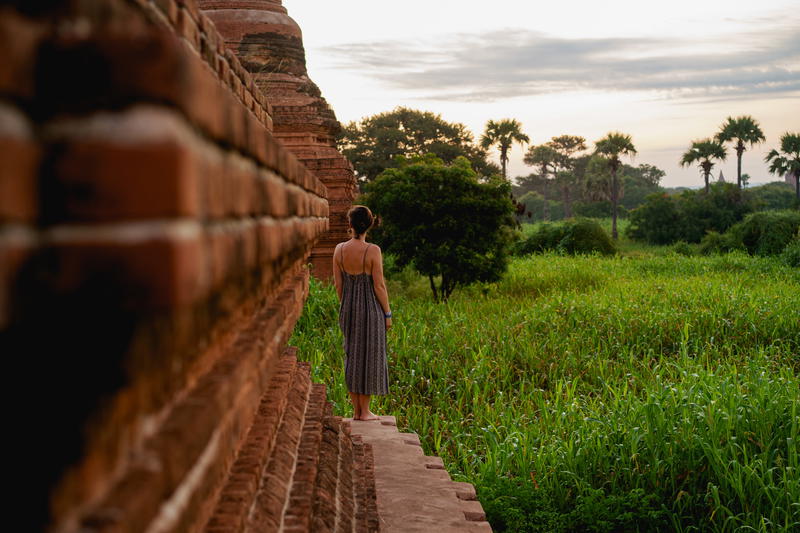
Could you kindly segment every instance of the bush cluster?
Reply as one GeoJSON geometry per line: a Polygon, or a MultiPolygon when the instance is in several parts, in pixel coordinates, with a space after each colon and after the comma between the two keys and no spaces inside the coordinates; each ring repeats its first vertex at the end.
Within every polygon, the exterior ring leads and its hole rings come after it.
{"type": "Polygon", "coordinates": [[[700,252],[705,254],[718,253],[723,253],[735,250],[742,250],[752,255],[765,256],[772,256],[783,255],[784,259],[792,265],[795,251],[798,247],[800,226],[800,212],[787,210],[780,211],[765,211],[750,214],[742,221],[734,225],[725,233],[709,232],[700,243],[700,252]]]}
{"type": "Polygon", "coordinates": [[[630,224],[626,233],[630,238],[660,245],[671,244],[681,240],[690,243],[699,243],[709,231],[723,232],[755,209],[755,202],[746,191],[742,191],[734,184],[713,184],[708,194],[703,191],[687,190],[676,196],[669,196],[664,193],[659,193],[648,196],[645,203],[630,212],[630,224]]]}
{"type": "Polygon", "coordinates": [[[656,531],[670,529],[669,515],[656,495],[646,493],[641,487],[621,494],[609,493],[601,489],[587,489],[584,494],[578,495],[571,511],[563,512],[546,490],[537,489],[533,481],[522,478],[497,478],[483,479],[479,487],[481,503],[494,530],[500,532],[537,532],[548,533],[566,531],[656,531]]]}
{"type": "Polygon", "coordinates": [[[792,267],[796,267],[800,268],[800,233],[784,249],[781,255],[781,259],[787,264],[792,267]]]}
{"type": "Polygon", "coordinates": [[[531,235],[516,244],[515,254],[520,256],[548,251],[556,251],[569,254],[583,254],[598,252],[604,255],[611,255],[616,253],[616,247],[609,235],[596,220],[583,218],[577,218],[555,223],[541,223],[531,235]]]}

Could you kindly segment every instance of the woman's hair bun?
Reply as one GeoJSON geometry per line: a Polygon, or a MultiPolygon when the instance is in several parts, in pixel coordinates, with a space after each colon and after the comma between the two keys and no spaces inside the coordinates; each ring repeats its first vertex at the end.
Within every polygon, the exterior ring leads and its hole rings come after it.
{"type": "Polygon", "coordinates": [[[374,219],[373,215],[367,206],[360,205],[355,205],[347,212],[348,220],[356,235],[360,235],[364,233],[373,225],[374,219]]]}

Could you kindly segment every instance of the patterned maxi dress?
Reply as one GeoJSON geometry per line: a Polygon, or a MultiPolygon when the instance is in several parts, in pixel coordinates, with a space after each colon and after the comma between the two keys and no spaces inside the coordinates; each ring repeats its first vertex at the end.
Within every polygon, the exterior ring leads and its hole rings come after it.
{"type": "Polygon", "coordinates": [[[365,249],[361,273],[353,275],[346,272],[341,261],[339,267],[342,274],[342,295],[339,314],[339,324],[344,337],[343,347],[346,356],[345,367],[345,381],[350,392],[369,395],[379,395],[388,394],[388,373],[386,351],[386,330],[383,310],[374,293],[372,275],[365,272],[365,262],[367,250],[365,249]]]}

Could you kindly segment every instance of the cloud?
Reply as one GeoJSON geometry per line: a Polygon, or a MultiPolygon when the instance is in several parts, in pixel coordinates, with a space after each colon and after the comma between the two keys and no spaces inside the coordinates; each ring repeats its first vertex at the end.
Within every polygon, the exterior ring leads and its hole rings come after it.
{"type": "Polygon", "coordinates": [[[389,87],[410,92],[423,98],[469,101],[489,101],[554,92],[591,90],[614,91],[651,91],[665,98],[679,97],[712,98],[766,94],[778,95],[800,90],[800,43],[793,28],[775,31],[742,33],[711,41],[679,41],[660,38],[596,38],[578,39],[560,38],[525,30],[493,31],[475,35],[454,34],[436,42],[383,41],[329,46],[324,52],[341,68],[354,71],[379,80],[389,87]]]}

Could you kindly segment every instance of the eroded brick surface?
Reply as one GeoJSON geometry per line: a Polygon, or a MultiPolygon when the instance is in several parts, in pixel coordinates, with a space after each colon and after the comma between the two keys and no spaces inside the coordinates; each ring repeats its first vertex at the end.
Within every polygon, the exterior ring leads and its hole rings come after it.
{"type": "MultiPolygon", "coordinates": [[[[41,402],[28,407],[19,430],[29,442],[58,442],[47,451],[29,459],[34,509],[20,518],[19,530],[176,533],[260,531],[379,531],[373,446],[351,436],[350,425],[333,414],[323,386],[310,382],[310,368],[286,345],[308,294],[309,259],[316,265],[315,275],[329,277],[333,244],[345,238],[345,215],[356,190],[351,166],[333,147],[338,121],[307,75],[300,31],[277,0],[51,0],[0,7],[0,350],[13,364],[12,373],[33,384],[41,402]],[[232,8],[248,16],[228,18],[221,10],[232,8]]],[[[463,497],[473,518],[480,518],[476,502],[463,497]]]]}
{"type": "Polygon", "coordinates": [[[199,531],[219,508],[219,518],[235,515],[249,489],[254,495],[262,478],[260,468],[275,434],[273,407],[280,411],[287,401],[278,379],[279,358],[307,295],[308,271],[304,266],[315,243],[328,226],[327,188],[272,134],[272,106],[194,1],[103,0],[84,2],[54,0],[38,7],[0,8],[0,342],[20,375],[36,381],[42,403],[27,410],[29,439],[44,441],[57,435],[59,447],[37,459],[30,483],[41,491],[24,530],[75,531],[82,525],[100,531],[199,531]]]}
{"type": "Polygon", "coordinates": [[[352,166],[335,147],[335,137],[341,128],[333,111],[322,96],[319,89],[308,77],[300,28],[289,16],[279,0],[254,1],[250,0],[200,0],[200,5],[222,34],[229,49],[235,52],[241,63],[251,74],[256,85],[261,88],[272,104],[274,135],[324,183],[328,190],[329,212],[329,229],[318,242],[311,255],[315,277],[328,280],[332,275],[332,255],[336,244],[348,238],[346,214],[358,192],[352,166]]]}

